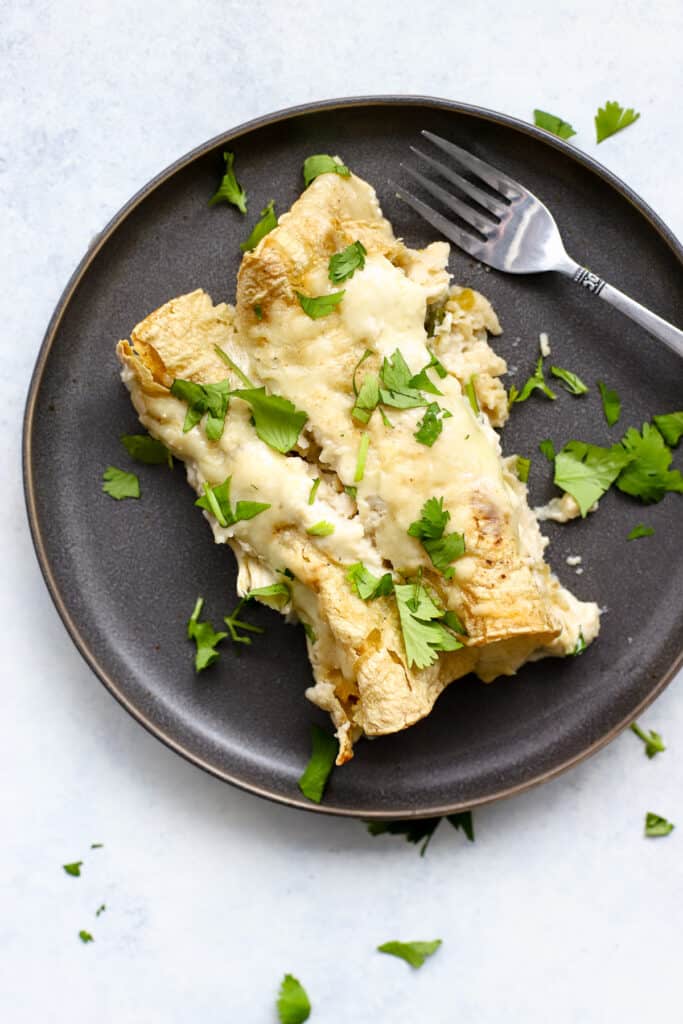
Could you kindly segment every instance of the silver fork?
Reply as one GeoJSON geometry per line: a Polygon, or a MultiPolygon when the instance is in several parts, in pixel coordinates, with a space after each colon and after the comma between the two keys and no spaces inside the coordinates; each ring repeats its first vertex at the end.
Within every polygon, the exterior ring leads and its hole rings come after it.
{"type": "Polygon", "coordinates": [[[488,190],[478,186],[439,160],[411,146],[412,152],[441,177],[455,186],[466,198],[460,198],[406,164],[399,165],[437,200],[473,228],[473,233],[460,227],[395,182],[390,182],[400,197],[436,229],[475,258],[499,270],[517,274],[547,271],[556,271],[567,275],[594,295],[601,297],[666,344],[679,355],[683,357],[683,332],[606,282],[594,273],[576,263],[566,252],[555,220],[544,204],[520,183],[458,146],[428,131],[421,131],[423,136],[453,159],[473,177],[488,186],[488,190]]]}

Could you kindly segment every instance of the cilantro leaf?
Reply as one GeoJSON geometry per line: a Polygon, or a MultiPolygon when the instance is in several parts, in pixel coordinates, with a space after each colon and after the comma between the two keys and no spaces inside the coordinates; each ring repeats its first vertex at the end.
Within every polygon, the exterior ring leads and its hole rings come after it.
{"type": "Polygon", "coordinates": [[[364,476],[368,451],[369,447],[370,437],[368,433],[364,432],[361,437],[357,459],[354,480],[356,484],[363,480],[364,476]]]}
{"type": "Polygon", "coordinates": [[[147,434],[145,435],[135,434],[137,435],[122,435],[120,439],[129,456],[140,463],[153,465],[167,463],[172,469],[172,455],[161,442],[147,434]]]}
{"type": "Polygon", "coordinates": [[[427,402],[419,390],[412,385],[412,374],[400,350],[396,349],[390,358],[385,357],[380,372],[381,387],[380,396],[382,403],[390,407],[402,409],[426,406],[427,402]]]}
{"type": "Polygon", "coordinates": [[[374,576],[361,561],[349,566],[346,573],[346,579],[351,585],[357,596],[366,601],[391,594],[393,590],[393,580],[390,573],[386,573],[381,577],[374,576]]]}
{"type": "Polygon", "coordinates": [[[645,746],[645,753],[649,760],[661,752],[665,751],[666,747],[662,739],[661,735],[654,731],[645,732],[635,721],[630,727],[632,732],[641,739],[645,746]]]}
{"type": "Polygon", "coordinates": [[[232,642],[238,644],[249,646],[252,642],[250,637],[241,635],[240,631],[244,631],[248,633],[261,634],[265,631],[262,628],[243,621],[238,617],[242,609],[251,597],[255,595],[253,591],[240,600],[232,613],[224,618],[224,622],[227,628],[232,642]]]}
{"type": "Polygon", "coordinates": [[[98,917],[106,910],[106,906],[105,904],[101,904],[96,911],[95,916],[98,917]]]}
{"type": "Polygon", "coordinates": [[[318,176],[325,173],[335,173],[343,177],[349,177],[351,172],[348,167],[326,154],[316,154],[309,157],[304,161],[303,168],[304,185],[307,188],[314,179],[318,176]]]}
{"type": "Polygon", "coordinates": [[[297,443],[300,432],[308,418],[307,413],[297,409],[289,400],[276,395],[267,395],[264,387],[233,390],[230,394],[245,401],[251,406],[254,420],[255,430],[260,439],[274,449],[284,454],[293,449],[297,443]]]}
{"type": "Polygon", "coordinates": [[[447,376],[447,372],[434,353],[430,352],[430,361],[415,375],[409,380],[409,385],[413,388],[439,396],[443,394],[436,386],[428,376],[427,371],[433,368],[442,380],[447,376]]]}
{"type": "Polygon", "coordinates": [[[516,456],[516,474],[519,480],[524,483],[528,482],[531,463],[531,460],[522,456],[516,456]]]}
{"type": "Polygon", "coordinates": [[[535,370],[533,375],[528,378],[520,393],[514,387],[510,389],[510,404],[523,402],[527,400],[534,391],[538,390],[551,400],[556,400],[556,395],[545,382],[543,367],[543,357],[541,354],[538,359],[535,370]]]}
{"type": "Polygon", "coordinates": [[[228,476],[223,483],[212,488],[208,483],[204,483],[204,495],[195,501],[195,506],[200,507],[212,513],[221,527],[227,527],[235,524],[240,521],[249,520],[270,508],[270,504],[251,501],[238,501],[233,512],[230,501],[231,476],[228,476]]]}
{"type": "Polygon", "coordinates": [[[568,139],[577,133],[570,124],[557,116],[539,109],[534,109],[534,124],[538,127],[540,127],[563,139],[568,139]]]}
{"type": "Polygon", "coordinates": [[[286,974],[281,984],[277,1004],[277,1010],[280,1024],[302,1024],[310,1017],[311,1005],[306,992],[300,982],[290,974],[286,974]]]}
{"type": "Polygon", "coordinates": [[[334,766],[338,751],[338,742],[335,736],[330,734],[314,724],[311,728],[311,739],[312,745],[311,756],[304,772],[298,781],[299,789],[310,800],[317,803],[321,802],[329,776],[334,766]]]}
{"type": "Polygon", "coordinates": [[[221,632],[216,633],[209,622],[200,622],[199,618],[204,602],[203,597],[198,597],[187,627],[187,638],[195,641],[196,646],[195,663],[195,669],[197,673],[208,667],[218,659],[220,653],[214,649],[229,634],[221,632]]]}
{"type": "Polygon", "coordinates": [[[353,418],[363,423],[367,424],[372,413],[379,403],[380,394],[378,377],[374,374],[366,374],[359,390],[356,395],[356,400],[351,412],[353,418]]]}
{"type": "Polygon", "coordinates": [[[80,877],[81,873],[81,867],[83,863],[82,861],[78,861],[63,865],[63,870],[71,876],[76,877],[80,877]]]}
{"type": "Polygon", "coordinates": [[[309,297],[300,292],[296,292],[300,305],[304,312],[312,319],[318,319],[328,316],[342,300],[346,291],[343,289],[339,291],[315,297],[309,297]]]}
{"type": "Polygon", "coordinates": [[[438,656],[438,652],[456,650],[464,645],[438,620],[443,616],[444,610],[433,601],[427,590],[420,582],[417,582],[394,586],[404,644],[409,666],[415,665],[419,669],[425,668],[434,663],[438,656]]]}
{"type": "Polygon", "coordinates": [[[240,246],[241,251],[245,253],[254,249],[264,237],[277,227],[278,223],[278,219],[274,209],[274,201],[272,198],[262,210],[260,217],[252,229],[248,237],[240,246]]]}
{"type": "Polygon", "coordinates": [[[683,435],[683,411],[667,414],[653,416],[653,422],[669,447],[676,447],[683,435]]]}
{"type": "Polygon", "coordinates": [[[666,818],[660,816],[652,812],[647,812],[645,822],[645,837],[656,837],[669,835],[675,827],[673,823],[669,822],[666,818]]]}
{"type": "Polygon", "coordinates": [[[245,596],[244,601],[260,598],[284,598],[284,604],[288,603],[291,598],[291,591],[289,585],[283,581],[279,581],[274,583],[251,589],[245,596]]]}
{"type": "Polygon", "coordinates": [[[263,317],[263,310],[261,304],[254,304],[253,311],[255,316],[258,321],[262,321],[263,317]]]}
{"type": "Polygon", "coordinates": [[[470,405],[475,415],[480,414],[480,409],[475,386],[477,374],[472,374],[467,381],[464,389],[470,405]]]}
{"type": "Polygon", "coordinates": [[[604,108],[599,108],[595,117],[596,138],[598,143],[602,141],[632,124],[640,117],[640,113],[635,113],[633,108],[624,109],[616,101],[607,101],[604,108]]]}
{"type": "Polygon", "coordinates": [[[581,379],[574,373],[568,370],[552,365],[551,364],[550,371],[553,376],[561,380],[568,392],[574,395],[581,395],[587,393],[589,389],[581,379]]]}
{"type": "Polygon", "coordinates": [[[436,332],[436,328],[442,324],[446,315],[446,310],[444,305],[432,304],[427,306],[425,321],[425,331],[429,337],[434,337],[436,332]]]}
{"type": "Polygon", "coordinates": [[[617,478],[616,485],[623,492],[639,498],[642,502],[651,503],[660,501],[668,491],[683,493],[683,477],[678,470],[669,470],[672,454],[659,431],[649,424],[645,423],[640,434],[634,427],[629,429],[621,442],[628,459],[628,463],[617,478]]]}
{"type": "Polygon", "coordinates": [[[551,439],[544,439],[538,445],[539,449],[548,461],[552,463],[556,456],[554,445],[551,439]]]}
{"type": "Polygon", "coordinates": [[[316,499],[317,492],[319,488],[321,481],[320,477],[316,477],[313,482],[310,490],[307,502],[309,506],[313,505],[316,499]]]}
{"type": "Polygon", "coordinates": [[[103,473],[103,482],[102,491],[116,500],[120,500],[132,498],[136,499],[140,498],[141,493],[139,480],[136,474],[127,472],[110,465],[103,473]]]}
{"type": "Polygon", "coordinates": [[[92,934],[85,930],[79,930],[79,937],[84,944],[86,944],[94,941],[92,934]]]}
{"type": "MultiPolygon", "coordinates": [[[[430,841],[440,823],[443,819],[439,817],[433,818],[367,822],[368,832],[373,836],[386,834],[403,835],[407,842],[415,844],[421,843],[420,856],[424,856],[430,841]]],[[[447,816],[447,821],[457,830],[462,828],[469,841],[474,841],[474,829],[471,810],[447,816]]]]}
{"type": "Polygon", "coordinates": [[[572,653],[572,656],[579,656],[583,654],[587,648],[587,645],[581,629],[580,630],[576,642],[575,647],[572,653]]]}
{"type": "Polygon", "coordinates": [[[237,207],[243,215],[247,213],[246,193],[239,184],[236,179],[234,171],[234,154],[230,152],[224,152],[223,156],[225,163],[225,172],[217,190],[208,202],[209,207],[221,202],[227,202],[237,207]]]}
{"type": "Polygon", "coordinates": [[[450,580],[455,573],[450,563],[465,553],[465,543],[463,534],[454,532],[444,535],[444,530],[450,518],[450,513],[443,509],[443,498],[432,497],[425,502],[421,510],[421,518],[411,523],[407,531],[409,535],[420,540],[436,569],[450,580]]]}
{"type": "Polygon", "coordinates": [[[435,953],[442,943],[442,940],[438,939],[433,941],[413,941],[409,942],[389,941],[377,947],[378,951],[403,959],[414,968],[418,968],[422,966],[427,958],[435,953]]]}
{"type": "Polygon", "coordinates": [[[642,524],[638,524],[628,534],[626,539],[629,541],[640,538],[654,535],[655,532],[653,528],[642,524]]]}
{"type": "Polygon", "coordinates": [[[240,380],[246,388],[254,388],[253,384],[242,370],[220,346],[214,344],[214,351],[230,368],[240,380]]]}
{"type": "Polygon", "coordinates": [[[417,424],[418,428],[414,435],[415,439],[420,443],[431,448],[440,435],[443,429],[443,420],[451,417],[451,413],[441,408],[435,401],[427,405],[423,417],[417,424]]]}
{"type": "Polygon", "coordinates": [[[357,240],[340,252],[336,253],[330,257],[328,267],[328,276],[331,283],[338,284],[352,277],[356,270],[364,269],[367,252],[361,241],[357,240]]]}
{"type": "Polygon", "coordinates": [[[324,520],[322,520],[317,523],[307,528],[306,533],[311,536],[322,537],[329,536],[334,533],[335,528],[333,524],[324,520]]]}
{"type": "Polygon", "coordinates": [[[209,440],[216,441],[222,436],[230,395],[229,380],[202,385],[189,381],[176,378],[173,382],[170,391],[173,396],[188,403],[188,409],[183,426],[183,433],[187,432],[199,423],[202,417],[206,412],[205,432],[209,440]]]}
{"type": "Polygon", "coordinates": [[[614,390],[608,389],[602,380],[597,382],[600,391],[604,415],[607,423],[610,427],[617,423],[621,414],[621,402],[618,393],[614,390]]]}
{"type": "Polygon", "coordinates": [[[608,449],[578,441],[569,441],[560,452],[556,455],[554,481],[556,485],[573,496],[579,506],[583,518],[590,508],[609,488],[629,461],[630,455],[618,444],[608,449]]]}

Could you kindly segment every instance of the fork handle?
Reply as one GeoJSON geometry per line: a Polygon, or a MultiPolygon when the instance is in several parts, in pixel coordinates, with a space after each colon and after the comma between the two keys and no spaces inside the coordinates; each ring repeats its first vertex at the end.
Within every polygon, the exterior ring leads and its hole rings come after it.
{"type": "Polygon", "coordinates": [[[672,324],[652,312],[587,269],[579,266],[573,262],[566,267],[562,267],[562,271],[572,277],[574,281],[586,289],[592,294],[600,297],[629,317],[683,358],[683,332],[672,324]]]}

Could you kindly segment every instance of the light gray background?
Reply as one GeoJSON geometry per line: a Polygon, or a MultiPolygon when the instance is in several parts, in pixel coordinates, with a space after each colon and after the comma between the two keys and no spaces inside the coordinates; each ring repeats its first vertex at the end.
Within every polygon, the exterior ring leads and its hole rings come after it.
{"type": "Polygon", "coordinates": [[[424,859],[400,839],[369,837],[360,823],[299,814],[244,795],[208,777],[170,753],[124,713],[81,662],[50,604],[28,538],[20,480],[18,436],[28,379],[51,309],[91,238],[137,188],[186,150],[250,117],[314,98],[393,91],[439,95],[488,106],[528,120],[535,105],[559,113],[580,130],[573,142],[604,162],[649,201],[679,235],[683,232],[680,47],[683,9],[677,0],[574,3],[341,2],[263,2],[6,0],[0,4],[0,197],[2,362],[3,368],[0,552],[1,699],[0,1016],[8,1024],[97,1020],[100,1024],[273,1023],[275,990],[285,970],[302,978],[314,1004],[313,1021],[560,1024],[679,1017],[683,826],[666,840],[643,839],[643,814],[650,809],[683,823],[683,706],[674,684],[642,720],[663,733],[670,750],[650,763],[630,732],[563,778],[521,797],[477,812],[475,845],[443,825],[424,859]],[[638,124],[597,148],[591,120],[596,107],[612,97],[643,112],[638,124]],[[372,949],[386,939],[443,938],[444,948],[419,972],[372,949]],[[59,865],[83,858],[82,878],[67,878],[59,865]],[[76,938],[79,928],[90,928],[97,941],[86,948],[76,938]]]}

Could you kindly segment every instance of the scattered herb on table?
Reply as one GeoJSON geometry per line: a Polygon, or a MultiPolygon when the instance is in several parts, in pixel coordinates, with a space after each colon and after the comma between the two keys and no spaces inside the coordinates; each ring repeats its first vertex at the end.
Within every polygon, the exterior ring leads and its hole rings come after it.
{"type": "Polygon", "coordinates": [[[638,524],[631,530],[627,536],[627,540],[629,541],[640,538],[651,536],[655,534],[654,528],[642,524],[638,524]]]}
{"type": "Polygon", "coordinates": [[[621,491],[635,497],[646,503],[659,502],[667,492],[683,493],[683,477],[679,471],[669,469],[672,458],[672,452],[666,445],[662,436],[657,428],[645,422],[640,433],[634,428],[629,428],[621,442],[628,459],[628,463],[617,478],[616,485],[621,491]]]}
{"type": "Polygon", "coordinates": [[[623,109],[618,102],[608,101],[603,108],[599,108],[595,117],[596,139],[599,143],[634,123],[641,116],[633,108],[623,109]]]}
{"type": "Polygon", "coordinates": [[[234,171],[234,154],[230,152],[224,152],[223,156],[225,163],[225,172],[217,190],[207,204],[213,206],[221,202],[227,202],[237,207],[243,215],[247,213],[247,196],[245,190],[238,184],[234,171]]]}
{"type": "Polygon", "coordinates": [[[94,941],[92,934],[85,930],[80,930],[78,934],[81,941],[85,944],[89,943],[94,941]]]}
{"type": "Polygon", "coordinates": [[[81,873],[82,861],[78,861],[63,865],[63,870],[69,875],[73,877],[80,877],[81,873]]]}
{"type": "Polygon", "coordinates": [[[277,1010],[280,1024],[302,1024],[310,1017],[311,1006],[307,993],[299,981],[290,974],[286,974],[281,984],[277,1004],[277,1010]]]}
{"type": "Polygon", "coordinates": [[[510,388],[508,405],[511,406],[516,403],[520,403],[525,401],[530,397],[533,392],[538,390],[548,398],[552,400],[556,400],[556,395],[547,384],[544,377],[543,360],[543,356],[539,355],[534,373],[527,380],[519,392],[514,385],[510,388]]]}
{"type": "Polygon", "coordinates": [[[658,815],[652,812],[647,812],[645,822],[645,837],[657,837],[669,835],[674,830],[675,826],[665,818],[658,815]]]}
{"type": "Polygon", "coordinates": [[[434,954],[441,945],[443,940],[438,939],[431,941],[414,941],[410,942],[390,941],[377,947],[378,951],[404,960],[414,968],[420,968],[428,957],[434,954]]]}
{"type": "Polygon", "coordinates": [[[653,730],[647,732],[640,727],[635,721],[630,727],[632,732],[641,739],[645,746],[645,754],[650,760],[659,753],[666,751],[666,747],[660,734],[653,730]]]}

